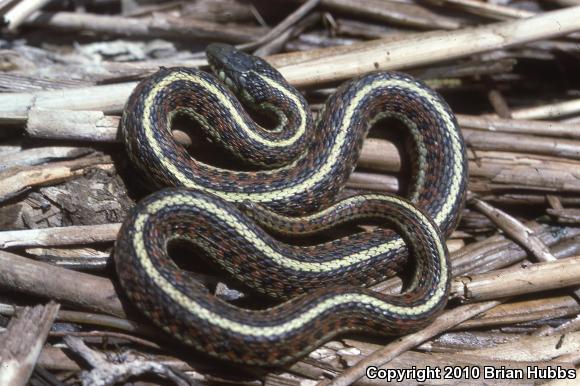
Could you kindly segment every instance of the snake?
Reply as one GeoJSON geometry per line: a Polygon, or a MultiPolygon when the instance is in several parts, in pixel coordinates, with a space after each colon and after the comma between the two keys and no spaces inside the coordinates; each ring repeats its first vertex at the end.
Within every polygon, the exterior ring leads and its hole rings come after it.
{"type": "Polygon", "coordinates": [[[400,72],[384,71],[370,72],[339,85],[314,120],[304,96],[265,60],[225,44],[213,43],[205,49],[212,73],[188,67],[162,68],[136,85],[125,106],[121,123],[121,133],[129,159],[140,174],[158,190],[137,203],[123,223],[115,245],[114,257],[118,278],[130,301],[159,328],[191,347],[214,358],[240,364],[260,366],[284,366],[294,362],[336,336],[347,333],[400,335],[416,331],[430,323],[446,306],[450,285],[450,265],[445,239],[456,227],[466,197],[467,167],[465,145],[454,114],[441,96],[422,82],[400,72]],[[411,170],[406,196],[374,192],[347,195],[343,189],[358,161],[364,140],[373,125],[385,119],[400,121],[407,131],[411,170]],[[214,296],[207,286],[175,263],[167,247],[176,240],[193,245],[199,251],[191,259],[203,259],[255,294],[273,299],[277,305],[251,310],[214,296]],[[194,120],[208,140],[222,148],[245,167],[231,168],[198,160],[172,137],[172,127],[178,115],[194,120]],[[413,274],[401,294],[384,294],[368,288],[399,272],[406,263],[413,264],[413,274]],[[370,222],[374,227],[315,244],[292,241],[348,224],[370,222]],[[273,127],[262,127],[253,117],[256,111],[272,117],[273,127]]]}

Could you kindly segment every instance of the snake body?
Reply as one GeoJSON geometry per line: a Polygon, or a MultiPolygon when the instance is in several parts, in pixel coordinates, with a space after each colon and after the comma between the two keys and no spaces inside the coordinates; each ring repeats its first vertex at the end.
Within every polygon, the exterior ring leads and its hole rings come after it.
{"type": "Polygon", "coordinates": [[[129,97],[122,120],[123,135],[130,160],[156,185],[178,187],[160,190],[139,203],[125,221],[116,244],[115,257],[118,275],[131,300],[156,324],[189,345],[215,357],[241,363],[270,366],[288,364],[338,334],[353,330],[398,335],[423,327],[445,306],[450,281],[447,253],[443,238],[454,229],[464,200],[467,176],[465,147],[452,112],[440,96],[420,82],[400,73],[380,72],[365,75],[342,85],[329,99],[315,124],[304,99],[275,69],[262,60],[224,45],[210,45],[207,56],[218,78],[199,70],[184,68],[163,69],[140,83],[129,97]],[[412,173],[408,199],[386,194],[365,194],[334,201],[357,162],[363,141],[370,127],[382,118],[400,119],[411,132],[412,173]],[[181,272],[168,255],[167,244],[174,239],[185,240],[201,248],[210,260],[255,291],[284,300],[278,307],[255,311],[240,308],[213,297],[203,285],[181,272]],[[198,122],[208,136],[245,162],[261,169],[256,171],[227,170],[198,161],[173,140],[170,128],[176,114],[187,114],[198,122]],[[297,246],[278,241],[266,231],[288,235],[308,234],[360,219],[380,220],[396,230],[378,228],[314,246],[297,246]],[[415,273],[404,295],[388,296],[363,288],[395,273],[409,254],[415,259],[415,273]],[[269,130],[258,126],[244,110],[242,104],[271,113],[277,120],[277,127],[269,130]]]}

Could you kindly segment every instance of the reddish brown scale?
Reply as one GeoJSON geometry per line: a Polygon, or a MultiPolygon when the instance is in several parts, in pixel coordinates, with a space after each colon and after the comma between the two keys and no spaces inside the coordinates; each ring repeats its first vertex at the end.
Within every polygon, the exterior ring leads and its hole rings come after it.
{"type": "MultiPolygon", "coordinates": [[[[438,112],[430,110],[428,103],[420,97],[405,90],[390,88],[377,88],[362,100],[349,125],[346,140],[341,146],[337,163],[332,165],[329,173],[312,187],[292,194],[283,193],[285,188],[295,184],[300,185],[309,180],[327,159],[330,152],[336,141],[345,107],[363,86],[379,80],[402,80],[426,89],[422,84],[398,73],[378,73],[370,74],[345,84],[329,99],[304,156],[291,168],[268,171],[242,172],[214,168],[198,162],[174,141],[164,124],[168,110],[155,105],[152,111],[157,111],[148,122],[155,130],[155,135],[164,152],[177,169],[181,170],[196,186],[228,193],[260,194],[270,192],[280,192],[277,198],[263,204],[279,212],[288,214],[305,213],[330,205],[344,185],[358,159],[362,142],[369,129],[367,122],[380,112],[390,111],[414,117],[421,137],[425,139],[429,163],[423,164],[428,183],[416,187],[420,197],[418,203],[433,217],[440,209],[443,195],[449,192],[451,181],[464,178],[467,170],[463,144],[457,153],[449,146],[451,130],[458,132],[457,127],[447,127],[438,116],[438,112]],[[461,164],[461,176],[454,176],[456,164],[461,164]]],[[[144,121],[140,114],[145,108],[144,95],[159,82],[175,73],[189,74],[193,77],[210,78],[208,74],[190,69],[170,69],[144,80],[127,104],[123,124],[129,154],[136,164],[160,186],[182,186],[183,182],[175,178],[158,159],[144,135],[144,121]]],[[[219,105],[212,106],[214,112],[220,116],[212,121],[223,135],[220,142],[231,149],[235,146],[237,150],[260,154],[263,149],[259,149],[240,133],[227,117],[229,113],[219,105]]],[[[174,106],[187,106],[185,95],[190,91],[191,106],[204,106],[200,115],[209,103],[195,103],[197,99],[205,101],[209,97],[201,88],[194,92],[191,84],[174,83],[168,91],[176,95],[174,106]]],[[[457,212],[453,211],[440,225],[444,234],[448,234],[457,220],[457,212]]],[[[460,207],[464,199],[464,194],[458,194],[452,207],[460,207]]],[[[445,110],[449,110],[444,101],[434,92],[430,91],[445,110]]],[[[219,88],[234,102],[234,97],[224,88],[219,88]]],[[[288,149],[279,149],[275,154],[286,153],[288,149]]],[[[466,190],[463,181],[460,191],[466,190]]]]}
{"type": "MultiPolygon", "coordinates": [[[[292,360],[298,353],[304,353],[340,333],[351,331],[377,332],[388,334],[413,330],[425,324],[427,320],[445,305],[446,295],[424,315],[403,317],[397,314],[386,314],[362,304],[352,303],[340,304],[326,311],[300,328],[283,335],[270,338],[253,337],[218,328],[177,304],[145,274],[139,257],[134,254],[131,244],[135,233],[134,221],[146,206],[169,195],[189,196],[218,204],[234,216],[241,216],[241,212],[223,200],[200,192],[185,190],[163,190],[147,198],[139,204],[122,227],[115,251],[118,274],[131,299],[151,317],[154,322],[197,348],[215,356],[238,362],[264,365],[285,363],[292,360]]],[[[310,307],[314,307],[325,299],[345,294],[363,294],[397,305],[411,307],[423,303],[440,281],[448,283],[448,278],[441,278],[439,263],[431,258],[431,247],[434,241],[411,212],[406,214],[408,226],[415,228],[416,240],[409,240],[415,257],[421,260],[418,287],[401,297],[383,295],[358,287],[332,285],[332,277],[327,278],[329,285],[305,295],[291,299],[279,307],[257,311],[241,309],[226,303],[208,293],[202,285],[187,275],[183,275],[169,256],[166,247],[167,241],[179,233],[193,240],[200,239],[199,247],[208,248],[210,257],[220,244],[218,256],[227,251],[226,259],[236,267],[248,267],[248,275],[256,275],[257,271],[268,271],[266,276],[278,283],[284,280],[271,278],[277,272],[269,270],[247,256],[237,255],[240,246],[229,240],[235,240],[236,236],[230,228],[222,227],[209,216],[205,216],[200,212],[193,223],[186,219],[200,209],[186,205],[165,208],[157,213],[151,214],[143,229],[143,238],[147,247],[148,257],[159,272],[180,292],[221,316],[238,323],[264,327],[274,326],[302,314],[310,307]],[[216,241],[208,240],[210,234],[216,241]]],[[[384,268],[379,264],[371,268],[379,271],[384,268]]],[[[249,226],[253,226],[249,220],[244,220],[249,226]]],[[[340,276],[342,272],[332,272],[340,276]]],[[[239,279],[246,281],[248,276],[239,279]]]]}
{"type": "MultiPolygon", "coordinates": [[[[246,325],[264,327],[273,326],[304,314],[309,307],[315,307],[326,299],[348,293],[365,294],[389,303],[411,308],[424,303],[439,288],[445,287],[444,294],[437,302],[420,314],[390,313],[359,303],[340,304],[282,336],[264,338],[220,328],[179,304],[145,272],[142,262],[145,257],[136,255],[131,243],[135,230],[132,222],[146,204],[167,195],[182,194],[213,200],[243,223],[259,234],[261,239],[285,256],[304,262],[325,261],[364,251],[400,237],[390,230],[381,229],[310,247],[297,247],[277,242],[231,205],[199,191],[166,190],[149,197],[137,207],[122,228],[115,252],[115,258],[120,279],[130,297],[159,326],[171,331],[183,341],[213,356],[237,362],[262,365],[285,364],[338,334],[350,331],[378,332],[386,334],[411,332],[424,326],[444,307],[449,289],[449,276],[442,277],[442,266],[434,258],[434,237],[441,242],[441,235],[428,234],[426,224],[411,212],[370,200],[363,208],[349,207],[325,220],[334,225],[359,212],[363,217],[388,220],[383,214],[388,213],[411,229],[409,234],[403,235],[410,249],[390,250],[369,260],[328,272],[298,272],[274,262],[257,250],[253,243],[246,243],[231,229],[197,208],[174,207],[153,213],[144,230],[148,257],[159,272],[177,290],[202,306],[229,320],[246,325]],[[176,235],[192,240],[223,268],[255,290],[284,298],[306,292],[276,308],[254,311],[237,308],[211,296],[200,283],[181,273],[166,251],[166,241],[176,235]],[[417,259],[417,278],[410,292],[398,297],[381,295],[359,287],[381,280],[398,268],[409,252],[417,259]]],[[[228,192],[260,195],[270,192],[282,192],[294,184],[302,187],[327,161],[332,147],[338,144],[337,137],[345,109],[363,87],[377,81],[399,81],[419,87],[439,101],[442,109],[452,116],[445,102],[435,93],[403,74],[393,73],[370,74],[346,83],[329,99],[312,138],[307,135],[298,144],[307,143],[306,153],[292,168],[242,173],[210,167],[196,161],[182,148],[175,144],[166,125],[168,114],[178,106],[188,106],[211,120],[208,132],[232,151],[241,150],[239,157],[266,160],[292,158],[299,146],[281,151],[283,155],[268,155],[266,150],[243,136],[232,126],[228,110],[211,101],[212,96],[186,82],[173,82],[151,106],[145,106],[145,95],[162,80],[179,73],[210,80],[207,74],[188,69],[169,69],[143,81],[129,99],[123,119],[123,129],[130,158],[158,185],[182,186],[183,182],[167,171],[144,134],[143,110],[151,107],[150,125],[165,157],[201,188],[228,192]]],[[[264,203],[269,209],[288,214],[306,213],[331,205],[348,178],[358,159],[363,140],[369,129],[367,122],[382,112],[400,113],[417,124],[418,137],[410,142],[412,155],[422,148],[426,156],[425,163],[413,158],[410,194],[420,207],[433,217],[438,213],[449,194],[452,181],[460,181],[457,194],[450,198],[451,213],[438,224],[446,235],[455,227],[464,201],[467,169],[465,151],[454,117],[452,127],[447,126],[429,101],[408,89],[375,87],[356,107],[339,150],[338,162],[331,165],[329,173],[311,187],[264,203]],[[459,148],[450,148],[452,135],[459,137],[459,148]],[[421,184],[417,177],[422,167],[426,177],[421,184]]],[[[252,83],[259,100],[276,102],[289,111],[295,107],[258,83],[252,83]]],[[[305,233],[311,227],[325,224],[286,225],[290,233],[305,233]]],[[[236,104],[230,93],[218,85],[221,91],[236,104]]],[[[271,135],[288,136],[288,130],[271,135]]]]}

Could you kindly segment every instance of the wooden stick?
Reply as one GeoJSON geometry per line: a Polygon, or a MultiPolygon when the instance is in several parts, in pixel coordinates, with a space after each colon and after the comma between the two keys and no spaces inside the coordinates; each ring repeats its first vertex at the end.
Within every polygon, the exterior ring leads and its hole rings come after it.
{"type": "MultiPolygon", "coordinates": [[[[156,329],[127,319],[121,318],[100,313],[92,313],[81,311],[59,310],[56,319],[57,321],[88,325],[93,327],[99,327],[109,329],[114,329],[130,333],[152,337],[156,337],[157,332],[156,329]]],[[[22,308],[14,306],[0,303],[0,314],[6,316],[11,316],[17,313],[22,308]]]]}
{"type": "Polygon", "coordinates": [[[509,107],[505,99],[500,91],[496,88],[492,88],[488,93],[488,99],[493,107],[496,113],[502,118],[507,119],[511,118],[511,112],[509,107]]]}
{"type": "Polygon", "coordinates": [[[484,16],[500,20],[512,19],[515,18],[527,18],[536,15],[536,13],[529,11],[512,7],[471,0],[430,0],[429,2],[436,3],[434,4],[443,3],[448,4],[475,14],[479,16],[484,16]]]}
{"type": "Polygon", "coordinates": [[[0,172],[0,202],[7,200],[25,191],[31,187],[49,183],[55,183],[79,176],[83,173],[83,168],[111,163],[110,158],[99,156],[94,157],[88,157],[67,161],[56,162],[33,166],[26,166],[12,167],[0,172]]]}
{"type": "Polygon", "coordinates": [[[380,40],[340,47],[323,49],[303,54],[283,54],[272,57],[272,62],[279,65],[284,63],[280,69],[285,78],[298,87],[302,87],[344,80],[370,71],[400,69],[468,56],[474,54],[568,34],[580,30],[580,7],[572,7],[567,9],[549,12],[530,18],[499,23],[473,28],[467,28],[451,32],[433,32],[413,35],[396,41],[380,40]]]}
{"type": "Polygon", "coordinates": [[[463,322],[456,327],[457,330],[482,329],[513,325],[513,324],[547,320],[577,315],[580,311],[580,307],[574,297],[570,296],[559,296],[555,297],[540,297],[536,299],[511,302],[500,305],[490,310],[476,319],[468,320],[463,322]]]}
{"type": "Polygon", "coordinates": [[[321,2],[323,7],[329,10],[373,20],[388,24],[394,24],[425,29],[439,29],[452,30],[460,27],[460,23],[450,18],[442,16],[431,11],[416,4],[393,2],[378,0],[363,0],[355,2],[347,0],[322,0],[321,2]]]}
{"type": "Polygon", "coordinates": [[[540,154],[580,159],[580,140],[556,139],[519,134],[491,132],[468,129],[463,129],[462,132],[467,145],[475,148],[481,150],[506,151],[511,152],[540,154]]]}
{"type": "MultiPolygon", "coordinates": [[[[470,154],[469,168],[470,180],[470,189],[474,192],[484,192],[488,194],[498,189],[524,189],[548,192],[580,192],[580,163],[575,160],[529,154],[522,154],[507,152],[486,151],[475,148],[476,151],[470,154]]],[[[358,165],[362,167],[383,172],[398,172],[401,166],[400,157],[393,144],[388,141],[380,139],[370,139],[365,142],[358,165]]],[[[388,176],[376,174],[367,176],[369,184],[380,187],[381,180],[390,189],[393,185],[392,176],[388,176]]],[[[358,184],[362,185],[366,182],[359,177],[358,184]]],[[[526,150],[532,150],[530,146],[526,150]]]]}
{"type": "Polygon", "coordinates": [[[93,369],[89,372],[82,373],[80,377],[84,385],[111,385],[121,383],[134,376],[152,373],[160,377],[169,379],[174,384],[178,386],[191,386],[195,381],[183,373],[176,370],[171,367],[157,362],[134,358],[121,363],[113,362],[102,352],[90,349],[81,339],[70,335],[64,336],[64,341],[71,350],[82,357],[93,369]]]}
{"type": "Polygon", "coordinates": [[[306,16],[279,35],[263,44],[253,52],[254,55],[262,57],[267,56],[282,51],[288,42],[288,41],[304,32],[307,29],[318,24],[321,19],[321,14],[318,12],[312,12],[306,16]]]}
{"type": "Polygon", "coordinates": [[[576,124],[564,123],[556,121],[539,121],[519,119],[505,119],[488,116],[479,116],[455,114],[461,127],[465,128],[483,130],[491,132],[501,132],[538,135],[554,137],[563,137],[580,139],[580,124],[576,124]]]}
{"type": "MultiPolygon", "coordinates": [[[[580,140],[550,140],[527,136],[521,133],[516,136],[472,129],[463,129],[470,147],[476,151],[470,158],[470,187],[473,191],[489,194],[498,188],[507,189],[523,189],[553,192],[580,192],[579,172],[580,164],[576,161],[525,153],[545,153],[560,157],[564,156],[576,158],[580,149],[580,140]],[[508,152],[486,151],[482,149],[503,149],[513,149],[519,153],[508,152]]],[[[34,137],[85,140],[93,142],[105,141],[110,142],[117,141],[119,117],[106,116],[99,112],[85,112],[38,110],[32,110],[26,133],[34,137]]],[[[395,146],[389,141],[369,137],[364,143],[359,165],[367,169],[384,172],[399,172],[401,165],[400,154],[395,146]]],[[[471,117],[459,116],[460,121],[469,126],[503,128],[510,130],[513,125],[518,130],[542,133],[543,125],[539,122],[523,121],[519,127],[519,120],[505,120],[494,118],[471,117]]],[[[351,187],[378,190],[397,191],[398,183],[394,177],[365,172],[353,175],[350,182],[351,187]]],[[[575,125],[563,125],[547,123],[545,127],[547,135],[560,136],[571,136],[580,132],[575,125]]],[[[177,142],[184,143],[181,138],[176,136],[177,142]]]]}
{"type": "Polygon", "coordinates": [[[12,5],[12,6],[18,1],[16,0],[0,0],[0,11],[4,11],[7,8],[12,5]]]}
{"type": "MultiPolygon", "coordinates": [[[[498,188],[507,189],[524,189],[545,192],[580,192],[580,164],[576,161],[552,157],[538,156],[530,153],[545,153],[560,157],[575,157],[580,151],[580,140],[548,140],[517,133],[516,141],[505,140],[504,136],[514,136],[508,134],[469,129],[463,129],[469,145],[475,152],[470,158],[470,188],[475,192],[489,194],[498,188]],[[519,153],[508,152],[486,151],[482,149],[501,149],[506,147],[519,153]]],[[[92,142],[117,140],[118,117],[106,116],[98,112],[81,112],[35,110],[31,113],[34,117],[28,125],[27,131],[32,137],[86,140],[92,142]]],[[[375,171],[388,172],[399,172],[401,165],[400,154],[395,146],[389,141],[369,137],[364,143],[359,166],[375,171]]],[[[365,172],[353,175],[350,182],[351,187],[378,190],[397,191],[398,183],[394,177],[365,172]]],[[[518,121],[476,117],[472,119],[460,116],[461,122],[472,126],[485,127],[489,125],[509,128],[512,123],[517,125],[518,121]]],[[[549,131],[550,124],[546,124],[547,134],[555,136],[573,134],[576,127],[572,125],[554,126],[555,131],[549,131]]],[[[540,122],[533,122],[531,130],[538,132],[542,130],[540,122]]],[[[522,130],[527,130],[530,121],[524,121],[521,126],[522,130]]],[[[177,142],[184,143],[180,138],[176,136],[177,142]]]]}
{"type": "Polygon", "coordinates": [[[67,304],[71,304],[81,308],[104,313],[120,317],[126,317],[123,307],[118,297],[113,283],[108,279],[53,266],[49,264],[38,262],[4,251],[0,251],[0,286],[6,290],[27,293],[33,295],[56,300],[67,304]],[[58,280],[47,280],[47,278],[58,278],[58,280]]]}
{"type": "Polygon", "coordinates": [[[0,161],[0,171],[13,167],[37,165],[64,159],[75,159],[89,154],[95,151],[89,147],[54,146],[45,146],[43,147],[38,147],[21,150],[13,153],[4,155],[0,161]]]}
{"type": "Polygon", "coordinates": [[[510,215],[476,198],[471,198],[470,203],[487,217],[496,225],[524,248],[528,250],[535,256],[538,261],[549,262],[557,260],[549,251],[547,247],[535,234],[532,230],[510,215]]]}
{"type": "Polygon", "coordinates": [[[570,258],[524,266],[516,270],[509,268],[473,276],[456,278],[453,287],[453,297],[458,297],[464,300],[479,301],[495,299],[567,287],[580,284],[580,256],[575,256],[570,258]]]}
{"type": "Polygon", "coordinates": [[[439,316],[431,325],[420,331],[401,338],[377,351],[358,362],[355,366],[351,367],[335,378],[328,384],[324,381],[317,384],[317,386],[346,386],[351,384],[365,375],[366,369],[371,366],[375,366],[379,367],[387,363],[400,354],[444,331],[445,331],[463,321],[471,318],[500,304],[499,300],[458,307],[439,316]]]}
{"type": "Polygon", "coordinates": [[[547,213],[557,218],[560,223],[573,224],[580,224],[580,209],[574,208],[548,208],[547,213]]]}
{"type": "Polygon", "coordinates": [[[31,93],[4,93],[0,94],[0,117],[8,116],[10,120],[14,121],[19,119],[23,121],[27,118],[27,112],[35,108],[42,109],[65,110],[92,110],[101,111],[105,113],[120,113],[130,93],[136,85],[136,82],[107,85],[49,91],[43,91],[31,93]]]}
{"type": "Polygon", "coordinates": [[[28,17],[38,10],[45,6],[51,0],[21,0],[11,9],[4,15],[4,20],[7,24],[7,29],[11,31],[15,31],[28,17]]]}
{"type": "Polygon", "coordinates": [[[238,46],[239,49],[253,49],[276,38],[285,31],[295,24],[306,15],[319,5],[320,0],[308,0],[276,26],[265,35],[252,42],[244,44],[238,46]]]}
{"type": "Polygon", "coordinates": [[[74,177],[80,175],[81,171],[73,170],[69,167],[61,165],[42,164],[44,165],[35,166],[21,169],[12,168],[0,173],[0,181],[2,181],[0,188],[0,202],[10,199],[23,192],[33,186],[49,183],[57,183],[74,177]]]}
{"type": "MultiPolygon", "coordinates": [[[[580,183],[575,183],[576,179],[570,177],[580,166],[574,162],[561,159],[540,157],[525,153],[546,154],[576,158],[580,157],[580,140],[551,140],[523,135],[527,130],[539,134],[544,126],[539,122],[523,121],[476,117],[459,116],[460,122],[468,126],[500,128],[522,130],[520,134],[500,134],[488,131],[464,129],[468,145],[477,151],[477,159],[470,162],[470,173],[472,177],[479,177],[487,180],[485,187],[477,189],[491,191],[489,184],[508,184],[553,190],[580,191],[580,183]],[[501,149],[505,150],[510,149],[523,154],[484,151],[485,149],[496,150],[501,149]]],[[[78,112],[63,110],[54,111],[32,110],[26,131],[32,137],[112,142],[117,141],[119,117],[106,116],[99,112],[82,111],[78,112]]],[[[394,172],[399,171],[401,162],[398,150],[391,142],[380,139],[370,138],[365,141],[359,164],[366,168],[379,171],[394,172]]],[[[575,125],[546,123],[546,134],[557,136],[573,136],[579,133],[575,125]],[[551,125],[555,130],[550,131],[551,125]]],[[[391,176],[384,182],[385,176],[375,176],[367,175],[370,184],[379,187],[384,183],[391,191],[395,183],[391,176]]],[[[355,184],[361,188],[365,183],[362,175],[358,175],[355,184]]]]}
{"type": "Polygon", "coordinates": [[[26,125],[26,133],[30,136],[36,138],[58,139],[75,140],[97,142],[116,142],[120,118],[117,116],[105,116],[103,112],[99,111],[45,110],[33,109],[28,113],[28,117],[26,125]]]}
{"type": "MultiPolygon", "coordinates": [[[[523,134],[531,131],[536,133],[549,135],[554,134],[572,136],[580,139],[580,128],[576,125],[557,124],[553,125],[527,121],[517,124],[518,120],[512,120],[488,118],[468,118],[460,115],[460,121],[479,128],[503,128],[508,131],[513,127],[519,128],[523,133],[516,134],[492,131],[475,130],[464,128],[463,133],[467,144],[477,150],[508,151],[512,152],[550,155],[580,159],[580,141],[564,139],[548,139],[523,134]]],[[[77,140],[84,140],[94,142],[117,142],[120,116],[105,116],[102,112],[92,111],[45,110],[35,109],[29,112],[26,133],[32,137],[41,138],[77,140]]],[[[383,169],[382,165],[386,162],[384,158],[398,159],[398,151],[389,141],[372,139],[364,142],[363,159],[368,155],[373,154],[381,155],[376,161],[369,160],[370,165],[364,165],[373,169],[392,171],[392,169],[383,169]]]]}
{"type": "MultiPolygon", "coordinates": [[[[414,366],[418,368],[452,366],[465,367],[482,366],[499,368],[503,366],[510,368],[521,368],[525,371],[523,379],[531,380],[535,377],[526,377],[527,366],[537,366],[543,368],[550,365],[559,365],[568,369],[575,368],[572,363],[561,360],[559,353],[568,354],[576,352],[580,336],[578,332],[571,334],[569,342],[562,334],[544,339],[540,338],[515,334],[480,332],[482,333],[459,332],[457,333],[446,333],[435,342],[422,344],[419,349],[429,351],[425,353],[415,351],[404,353],[382,368],[387,369],[406,369],[414,366]],[[558,343],[559,338],[564,341],[558,343]]],[[[359,349],[362,354],[356,355],[345,353],[340,356],[347,365],[353,365],[363,356],[368,355],[381,347],[375,344],[345,339],[346,345],[359,349]]],[[[452,380],[445,380],[445,385],[464,384],[481,384],[484,378],[484,371],[480,371],[480,377],[471,378],[469,371],[452,380]]],[[[417,382],[423,384],[441,384],[441,378],[417,382]]],[[[420,381],[412,376],[404,381],[420,381]]]]}
{"type": "Polygon", "coordinates": [[[367,173],[359,171],[355,171],[350,177],[347,183],[347,187],[354,189],[359,189],[388,192],[397,192],[399,189],[399,181],[393,176],[380,175],[371,173],[367,173]]]}
{"type": "Polygon", "coordinates": [[[36,260],[45,262],[66,268],[84,271],[105,271],[108,265],[110,258],[110,252],[105,252],[92,248],[76,248],[72,247],[64,248],[45,248],[25,248],[25,252],[36,260]]]}
{"type": "MultiPolygon", "coordinates": [[[[383,39],[342,47],[336,47],[301,53],[282,54],[268,57],[269,61],[277,67],[289,82],[298,87],[317,86],[346,79],[372,71],[398,69],[450,60],[496,49],[519,45],[538,40],[564,35],[580,29],[580,6],[545,13],[531,18],[500,23],[474,28],[467,28],[451,32],[431,32],[412,35],[399,40],[383,39]]],[[[134,87],[135,82],[67,90],[30,93],[13,93],[9,95],[0,95],[0,118],[8,114],[25,117],[27,112],[34,106],[48,109],[93,110],[108,112],[121,112],[127,98],[134,87]]]]}
{"type": "MultiPolygon", "coordinates": [[[[480,241],[474,242],[461,249],[450,253],[453,276],[478,274],[508,267],[523,261],[528,256],[528,252],[515,242],[502,235],[495,235],[480,241]]],[[[524,224],[531,229],[543,243],[551,247],[559,258],[568,257],[580,252],[573,248],[567,248],[562,251],[558,252],[556,247],[567,242],[577,245],[580,231],[573,228],[560,229],[561,234],[555,234],[554,228],[538,226],[532,222],[524,224]]],[[[373,286],[373,290],[385,293],[394,293],[401,290],[402,282],[399,277],[393,277],[373,286]]]]}
{"type": "Polygon", "coordinates": [[[45,306],[38,305],[32,308],[27,307],[22,310],[9,323],[5,332],[0,335],[0,376],[0,385],[23,386],[27,384],[48,334],[52,326],[60,306],[54,302],[50,302],[45,306]]]}
{"type": "Polygon", "coordinates": [[[98,242],[115,241],[121,225],[120,223],[112,223],[110,224],[62,227],[52,228],[44,228],[25,230],[6,231],[0,232],[0,249],[15,247],[25,247],[57,246],[81,244],[90,244],[98,242]]]}
{"type": "MultiPolygon", "coordinates": [[[[563,364],[566,362],[560,360],[560,355],[576,352],[580,346],[580,332],[573,332],[564,336],[563,334],[543,337],[533,336],[522,336],[518,340],[495,346],[473,350],[466,350],[457,352],[456,355],[473,355],[484,359],[497,359],[523,361],[528,361],[541,360],[546,361],[555,360],[563,364]]],[[[569,362],[568,366],[573,367],[569,362]]]]}
{"type": "Polygon", "coordinates": [[[518,109],[511,112],[514,119],[543,119],[547,118],[552,119],[568,115],[580,113],[580,98],[551,104],[542,105],[534,107],[518,109]]]}
{"type": "Polygon", "coordinates": [[[74,12],[36,12],[25,24],[40,27],[46,27],[69,31],[90,31],[98,33],[126,36],[136,36],[152,38],[187,39],[200,39],[213,40],[237,43],[250,41],[260,36],[262,29],[243,26],[238,26],[234,28],[225,28],[220,24],[207,21],[192,19],[182,19],[159,15],[152,18],[132,18],[120,16],[104,15],[74,12]]]}

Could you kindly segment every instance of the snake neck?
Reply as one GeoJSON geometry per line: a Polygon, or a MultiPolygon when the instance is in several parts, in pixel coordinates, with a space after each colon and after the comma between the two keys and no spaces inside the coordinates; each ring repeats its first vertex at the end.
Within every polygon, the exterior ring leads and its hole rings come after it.
{"type": "MultiPolygon", "coordinates": [[[[301,133],[306,129],[305,135],[310,135],[312,130],[312,120],[308,104],[300,92],[295,88],[289,84],[281,77],[272,77],[260,74],[254,74],[250,77],[247,77],[246,83],[250,86],[234,93],[246,107],[257,112],[271,116],[276,122],[275,126],[267,129],[262,129],[277,137],[281,140],[287,140],[296,136],[297,133],[301,133]]],[[[302,147],[302,152],[306,149],[302,147]]],[[[311,138],[304,137],[306,140],[311,138]]],[[[271,149],[275,151],[278,149],[271,149]]]]}
{"type": "MultiPolygon", "coordinates": [[[[288,85],[280,85],[267,78],[253,84],[251,93],[246,91],[240,97],[249,108],[274,115],[277,123],[274,129],[267,129],[256,123],[233,93],[210,74],[185,67],[160,70],[149,80],[137,87],[141,90],[137,98],[136,91],[128,101],[123,126],[128,149],[137,148],[136,143],[144,144],[148,149],[140,154],[145,157],[167,159],[167,153],[161,150],[169,145],[174,149],[180,159],[193,160],[186,150],[174,144],[171,132],[172,121],[179,115],[188,116],[198,124],[204,133],[234,156],[247,164],[259,166],[263,168],[272,168],[290,163],[304,153],[306,145],[310,140],[313,122],[306,106],[306,102],[299,92],[288,85]],[[142,118],[138,118],[135,114],[142,114],[142,118]]],[[[150,160],[138,159],[138,164],[148,164],[150,160]]]]}

